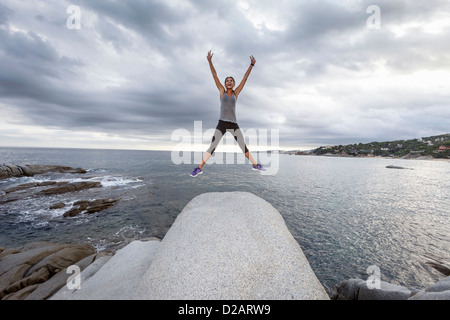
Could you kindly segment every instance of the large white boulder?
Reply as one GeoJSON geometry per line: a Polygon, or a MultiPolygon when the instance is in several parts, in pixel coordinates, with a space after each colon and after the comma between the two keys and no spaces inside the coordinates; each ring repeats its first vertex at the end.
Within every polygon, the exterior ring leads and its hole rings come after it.
{"type": "Polygon", "coordinates": [[[163,239],[147,271],[142,277],[133,297],[135,299],[228,299],[330,299],[310,266],[299,245],[288,230],[280,213],[266,201],[250,193],[244,192],[227,192],[225,193],[206,193],[195,198],[187,204],[163,239]]]}

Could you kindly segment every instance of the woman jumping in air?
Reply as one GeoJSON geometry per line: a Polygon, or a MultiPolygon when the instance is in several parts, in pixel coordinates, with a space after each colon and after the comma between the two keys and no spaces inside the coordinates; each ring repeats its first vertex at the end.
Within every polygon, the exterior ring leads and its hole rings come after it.
{"type": "Polygon", "coordinates": [[[220,109],[220,119],[217,126],[210,146],[203,156],[201,164],[190,173],[193,178],[202,173],[202,169],[204,165],[212,155],[223,136],[228,131],[232,133],[239,146],[252,164],[252,170],[264,171],[264,168],[254,160],[247,147],[242,133],[237,123],[235,110],[236,108],[236,101],[246,82],[256,61],[254,57],[250,55],[251,63],[243,79],[237,88],[233,90],[235,83],[233,77],[227,77],[224,82],[225,88],[220,82],[212,62],[213,54],[209,50],[207,57],[212,74],[216,85],[220,93],[221,108],[220,109]]]}

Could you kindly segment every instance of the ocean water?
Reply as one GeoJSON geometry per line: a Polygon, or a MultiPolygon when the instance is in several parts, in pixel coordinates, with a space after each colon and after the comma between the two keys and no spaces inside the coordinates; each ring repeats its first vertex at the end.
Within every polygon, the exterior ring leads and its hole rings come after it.
{"type": "MultiPolygon", "coordinates": [[[[76,149],[18,148],[0,148],[0,163],[33,164],[56,164],[87,169],[87,174],[49,174],[0,180],[0,199],[3,190],[22,183],[52,180],[63,181],[100,181],[103,187],[67,194],[36,198],[28,198],[0,205],[0,245],[7,248],[16,247],[34,241],[46,241],[93,244],[98,250],[122,247],[127,241],[154,236],[162,238],[186,204],[194,197],[206,192],[229,191],[244,191],[251,192],[272,204],[282,214],[288,228],[303,250],[319,280],[328,292],[341,281],[351,278],[368,279],[370,275],[367,270],[371,266],[379,267],[381,280],[420,289],[442,278],[427,262],[450,264],[450,161],[409,160],[370,158],[350,158],[280,155],[278,174],[265,176],[251,170],[250,164],[206,164],[204,174],[196,178],[188,176],[194,165],[188,164],[173,164],[170,152],[76,149]],[[77,200],[92,200],[99,198],[120,198],[113,207],[95,214],[64,218],[63,213],[77,200]],[[62,201],[67,204],[66,208],[50,210],[49,205],[62,201]],[[412,170],[387,169],[387,165],[403,166],[412,170]]],[[[217,152],[217,157],[226,156],[217,152]]]]}

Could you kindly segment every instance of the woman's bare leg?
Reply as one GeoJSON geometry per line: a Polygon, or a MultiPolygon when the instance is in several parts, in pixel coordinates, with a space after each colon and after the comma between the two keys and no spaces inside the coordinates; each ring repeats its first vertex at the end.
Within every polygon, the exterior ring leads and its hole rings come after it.
{"type": "Polygon", "coordinates": [[[245,155],[249,160],[252,164],[253,165],[255,165],[256,167],[257,163],[252,156],[248,150],[247,154],[246,152],[245,155]]]}
{"type": "MultiPolygon", "coordinates": [[[[205,152],[203,156],[201,164],[200,163],[199,167],[201,170],[205,164],[210,158],[212,156],[211,153],[207,152],[205,152]]],[[[252,164],[253,165],[257,165],[257,163],[252,156],[249,151],[244,155],[249,159],[249,160],[252,164]]]]}
{"type": "Polygon", "coordinates": [[[204,165],[209,159],[212,155],[211,153],[207,152],[205,152],[205,154],[203,156],[201,164],[199,166],[200,169],[202,169],[204,165]]]}

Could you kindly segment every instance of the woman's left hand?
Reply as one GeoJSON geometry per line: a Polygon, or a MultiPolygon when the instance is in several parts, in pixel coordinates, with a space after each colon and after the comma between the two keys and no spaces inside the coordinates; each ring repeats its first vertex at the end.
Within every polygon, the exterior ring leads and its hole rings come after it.
{"type": "Polygon", "coordinates": [[[253,66],[256,62],[256,60],[253,56],[252,54],[250,57],[251,61],[251,64],[253,64],[253,66]]]}

